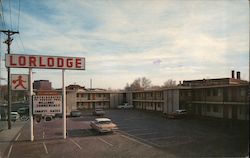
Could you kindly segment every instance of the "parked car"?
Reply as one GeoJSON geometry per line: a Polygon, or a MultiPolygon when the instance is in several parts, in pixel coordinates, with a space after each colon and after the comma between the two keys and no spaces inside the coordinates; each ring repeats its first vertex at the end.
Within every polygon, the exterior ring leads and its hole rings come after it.
{"type": "Polygon", "coordinates": [[[17,112],[11,112],[10,116],[10,120],[15,122],[17,120],[21,117],[20,116],[17,112]]]}
{"type": "Polygon", "coordinates": [[[22,107],[18,109],[18,112],[20,116],[26,115],[27,117],[29,114],[29,107],[22,107]]]}
{"type": "Polygon", "coordinates": [[[187,111],[184,109],[179,109],[181,110],[176,110],[176,112],[171,113],[167,115],[167,118],[174,119],[183,118],[187,117],[187,111]]]}
{"type": "Polygon", "coordinates": [[[59,113],[55,114],[55,117],[58,118],[62,118],[63,116],[63,114],[62,113],[59,113]]]}
{"type": "Polygon", "coordinates": [[[81,111],[77,110],[74,110],[70,112],[70,116],[73,117],[78,117],[82,116],[82,115],[81,111]]]}
{"type": "Polygon", "coordinates": [[[101,116],[105,115],[105,111],[102,109],[96,109],[91,113],[96,116],[101,116]]]}
{"type": "Polygon", "coordinates": [[[53,115],[48,114],[44,116],[44,120],[45,122],[50,121],[53,119],[53,115]]]}
{"type": "Polygon", "coordinates": [[[116,124],[112,123],[112,121],[108,118],[96,118],[95,121],[91,121],[90,125],[92,128],[93,129],[99,132],[99,133],[114,132],[114,130],[118,129],[116,124]]]}
{"type": "Polygon", "coordinates": [[[121,105],[116,106],[118,107],[116,108],[122,109],[126,109],[133,108],[133,105],[129,105],[128,103],[125,103],[121,105]]]}

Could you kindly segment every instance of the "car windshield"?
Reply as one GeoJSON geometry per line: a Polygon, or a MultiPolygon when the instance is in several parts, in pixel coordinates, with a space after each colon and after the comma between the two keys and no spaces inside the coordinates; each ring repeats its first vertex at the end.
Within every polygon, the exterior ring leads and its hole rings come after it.
{"type": "Polygon", "coordinates": [[[113,122],[109,121],[100,121],[97,123],[102,124],[109,124],[113,122]]]}

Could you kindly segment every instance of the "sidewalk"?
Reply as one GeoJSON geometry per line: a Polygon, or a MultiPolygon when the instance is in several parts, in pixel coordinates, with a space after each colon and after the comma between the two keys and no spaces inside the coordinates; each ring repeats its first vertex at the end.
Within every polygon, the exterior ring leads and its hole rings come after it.
{"type": "Polygon", "coordinates": [[[15,139],[15,138],[19,132],[23,127],[25,124],[29,122],[30,121],[15,121],[17,122],[10,124],[12,125],[11,129],[8,129],[7,125],[7,121],[6,123],[5,121],[6,125],[4,129],[0,131],[0,158],[2,158],[3,157],[6,150],[8,150],[8,149],[10,145],[12,140],[15,139]]]}

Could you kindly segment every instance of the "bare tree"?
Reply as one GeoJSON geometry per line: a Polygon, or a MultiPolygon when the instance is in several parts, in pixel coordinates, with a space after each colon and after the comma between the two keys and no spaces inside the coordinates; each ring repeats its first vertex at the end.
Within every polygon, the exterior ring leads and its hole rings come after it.
{"type": "Polygon", "coordinates": [[[143,78],[138,78],[134,80],[132,84],[130,85],[127,83],[125,87],[125,90],[141,90],[146,89],[151,87],[151,80],[146,78],[147,77],[141,77],[143,78]]]}
{"type": "Polygon", "coordinates": [[[169,80],[165,81],[162,87],[166,88],[167,87],[171,87],[176,86],[176,81],[175,81],[171,79],[167,79],[169,80]]]}
{"type": "Polygon", "coordinates": [[[142,77],[141,80],[141,87],[143,88],[147,88],[151,87],[151,80],[147,79],[146,77],[142,77]]]}

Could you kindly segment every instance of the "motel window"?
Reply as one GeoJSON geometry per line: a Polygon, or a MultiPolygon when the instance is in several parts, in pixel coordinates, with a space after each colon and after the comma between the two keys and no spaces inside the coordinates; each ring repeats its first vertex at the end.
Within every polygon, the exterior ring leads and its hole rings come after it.
{"type": "Polygon", "coordinates": [[[218,90],[217,89],[213,89],[213,96],[217,96],[218,94],[218,90]]]}
{"type": "Polygon", "coordinates": [[[98,97],[101,97],[101,94],[98,94],[98,97]]]}
{"type": "Polygon", "coordinates": [[[240,96],[245,96],[246,92],[247,91],[243,88],[241,88],[240,91],[240,96]]]}
{"type": "Polygon", "coordinates": [[[210,105],[206,105],[206,111],[209,112],[210,112],[210,105]]]}
{"type": "Polygon", "coordinates": [[[222,96],[222,89],[220,87],[218,90],[218,96],[222,96]]]}
{"type": "Polygon", "coordinates": [[[219,109],[217,105],[214,105],[213,108],[213,112],[219,112],[219,109]]]}
{"type": "Polygon", "coordinates": [[[77,93],[77,97],[81,96],[79,95],[81,94],[77,93]]]}
{"type": "Polygon", "coordinates": [[[211,94],[209,89],[207,89],[207,96],[210,96],[211,94]]]}
{"type": "Polygon", "coordinates": [[[249,108],[245,107],[239,107],[239,114],[242,115],[247,114],[249,110],[249,108]]]}

